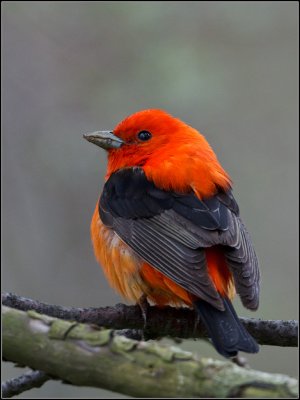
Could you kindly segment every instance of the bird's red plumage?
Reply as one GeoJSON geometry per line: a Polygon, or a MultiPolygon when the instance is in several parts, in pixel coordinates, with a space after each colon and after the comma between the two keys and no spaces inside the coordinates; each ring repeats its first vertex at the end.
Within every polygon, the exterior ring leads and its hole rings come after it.
{"type": "MultiPolygon", "coordinates": [[[[227,357],[231,357],[241,350],[252,353],[258,351],[257,344],[241,325],[229,299],[238,291],[245,306],[252,310],[258,308],[259,280],[258,262],[248,233],[239,216],[238,207],[231,193],[231,179],[220,164],[215,154],[203,135],[187,124],[161,110],[144,110],[131,115],[118,124],[111,134],[100,135],[99,146],[108,149],[108,162],[105,188],[92,218],[91,234],[95,255],[112,287],[127,299],[137,302],[143,295],[160,307],[168,304],[193,306],[199,312],[218,351],[227,357]],[[103,145],[103,140],[116,141],[113,146],[110,141],[103,145]]],[[[91,141],[97,140],[94,135],[91,141]]]]}

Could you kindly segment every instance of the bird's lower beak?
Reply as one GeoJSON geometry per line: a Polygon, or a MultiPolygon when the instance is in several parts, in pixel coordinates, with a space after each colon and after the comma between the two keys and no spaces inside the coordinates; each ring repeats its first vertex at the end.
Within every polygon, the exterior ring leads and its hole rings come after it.
{"type": "Polygon", "coordinates": [[[110,131],[99,131],[91,133],[85,134],[84,133],[83,137],[90,142],[95,144],[100,147],[107,150],[109,149],[113,149],[120,148],[124,142],[124,141],[115,135],[110,131]]]}

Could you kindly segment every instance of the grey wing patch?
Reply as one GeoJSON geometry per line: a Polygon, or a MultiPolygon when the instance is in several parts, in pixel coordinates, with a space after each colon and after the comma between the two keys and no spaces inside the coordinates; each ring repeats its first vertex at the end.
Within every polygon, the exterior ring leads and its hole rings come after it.
{"type": "Polygon", "coordinates": [[[238,221],[238,225],[236,233],[237,241],[236,245],[227,249],[225,253],[227,264],[233,274],[236,290],[241,298],[243,305],[247,308],[254,310],[258,309],[259,302],[260,280],[259,263],[253,247],[253,245],[249,234],[240,218],[237,218],[238,221]]]}
{"type": "Polygon", "coordinates": [[[154,224],[158,226],[162,225],[163,232],[171,238],[175,239],[187,247],[194,249],[203,249],[216,245],[222,245],[227,264],[233,275],[236,290],[240,297],[242,302],[245,307],[254,310],[258,308],[259,302],[260,280],[259,263],[249,234],[240,218],[228,209],[228,229],[225,231],[210,231],[193,224],[172,210],[168,210],[159,216],[152,219],[154,224]]]}
{"type": "Polygon", "coordinates": [[[164,221],[159,215],[154,218],[134,220],[129,220],[122,218],[114,218],[114,229],[121,239],[126,243],[143,259],[187,291],[205,300],[220,310],[224,310],[224,305],[215,287],[208,274],[205,253],[196,243],[197,239],[177,225],[169,226],[163,225],[164,221]]]}
{"type": "Polygon", "coordinates": [[[227,229],[222,231],[218,230],[208,230],[193,223],[177,213],[173,210],[166,210],[160,217],[161,217],[160,223],[165,224],[165,232],[172,236],[173,234],[177,237],[179,241],[187,241],[187,245],[193,248],[205,248],[217,245],[232,246],[234,247],[238,242],[236,235],[237,225],[238,227],[237,219],[228,209],[226,210],[228,222],[227,229]]]}

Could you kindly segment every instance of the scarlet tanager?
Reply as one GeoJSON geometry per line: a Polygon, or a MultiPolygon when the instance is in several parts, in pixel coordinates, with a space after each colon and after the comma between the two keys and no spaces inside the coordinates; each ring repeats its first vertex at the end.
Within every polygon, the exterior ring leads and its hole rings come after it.
{"type": "Polygon", "coordinates": [[[231,301],[237,291],[244,306],[251,310],[257,310],[259,302],[259,286],[260,276],[258,262],[250,237],[239,215],[239,209],[231,190],[231,179],[219,163],[215,154],[203,135],[189,125],[161,110],[150,109],[137,112],[120,122],[113,131],[102,131],[84,135],[85,139],[105,149],[109,157],[104,188],[95,209],[91,224],[91,234],[95,255],[112,287],[127,299],[138,302],[142,295],[158,306],[171,305],[178,306],[187,305],[196,309],[204,323],[213,344],[218,352],[226,357],[235,357],[239,351],[251,353],[258,352],[259,347],[240,322],[231,301]]]}

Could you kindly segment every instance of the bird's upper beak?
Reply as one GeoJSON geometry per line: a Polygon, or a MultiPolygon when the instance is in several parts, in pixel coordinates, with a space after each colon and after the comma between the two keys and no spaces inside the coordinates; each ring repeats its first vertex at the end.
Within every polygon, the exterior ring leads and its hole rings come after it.
{"type": "Polygon", "coordinates": [[[124,142],[124,141],[115,135],[110,131],[99,131],[95,132],[86,134],[83,134],[83,137],[90,142],[95,144],[100,147],[107,150],[110,149],[116,149],[121,147],[124,142]]]}

